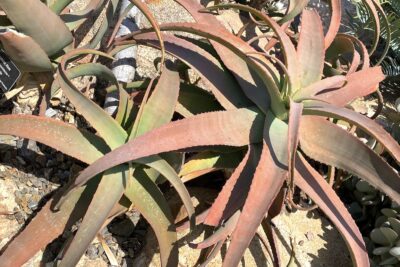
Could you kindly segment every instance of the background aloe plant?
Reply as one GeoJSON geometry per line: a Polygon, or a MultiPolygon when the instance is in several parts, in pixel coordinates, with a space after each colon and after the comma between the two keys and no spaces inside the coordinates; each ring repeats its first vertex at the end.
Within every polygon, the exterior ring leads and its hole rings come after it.
{"type": "MultiPolygon", "coordinates": [[[[398,172],[379,154],[359,140],[353,131],[355,127],[376,140],[397,164],[400,158],[400,148],[385,130],[372,120],[347,108],[348,104],[356,99],[375,92],[384,77],[380,67],[370,67],[369,54],[374,53],[381,28],[378,19],[374,20],[375,37],[369,51],[364,44],[354,37],[338,33],[341,10],[340,0],[331,0],[332,19],[325,35],[317,11],[304,9],[306,1],[293,1],[285,17],[276,20],[253,8],[237,4],[223,4],[204,8],[192,0],[178,0],[180,4],[191,14],[196,22],[190,23],[173,23],[158,25],[144,3],[134,2],[151,23],[152,28],[116,39],[106,53],[84,48],[68,51],[60,60],[53,89],[62,88],[63,92],[96,131],[92,134],[52,120],[33,116],[4,115],[0,117],[0,133],[20,136],[41,142],[90,165],[43,208],[32,222],[9,244],[0,257],[5,266],[19,265],[82,217],[82,224],[66,250],[60,266],[75,265],[95,235],[112,218],[123,212],[133,204],[149,222],[158,237],[162,266],[177,266],[176,228],[167,203],[155,182],[160,172],[177,191],[185,205],[192,230],[197,222],[215,227],[215,232],[200,243],[189,243],[194,248],[213,248],[203,265],[209,262],[229,236],[231,240],[223,266],[237,266],[244,252],[260,225],[264,228],[272,248],[275,262],[279,265],[271,219],[279,213],[286,198],[293,207],[302,208],[294,201],[299,188],[312,199],[337,227],[348,245],[355,266],[368,266],[369,262],[367,251],[361,234],[350,214],[325,178],[315,168],[312,159],[330,166],[330,173],[339,168],[354,174],[383,192],[396,201],[400,200],[400,182],[398,172]],[[138,82],[123,86],[118,84],[110,71],[104,66],[97,63],[80,64],[70,68],[68,64],[88,53],[110,58],[120,50],[137,43],[159,48],[162,56],[161,60],[160,77],[138,87],[138,82]],[[217,169],[235,169],[208,211],[195,219],[190,197],[183,183],[217,169]],[[248,42],[226,30],[210,12],[231,7],[248,13],[255,22],[247,26],[268,29],[274,34],[266,47],[258,47],[255,42],[248,42]],[[107,91],[117,90],[121,98],[115,120],[87,98],[69,80],[81,75],[96,75],[108,79],[111,84],[107,91]],[[180,78],[174,67],[164,63],[165,53],[172,55],[197,72],[210,93],[180,78]],[[175,151],[193,153],[180,170],[181,179],[165,158],[176,157],[175,151]],[[129,98],[128,93],[133,88],[144,89],[139,107],[129,98]],[[297,15],[301,15],[301,26],[299,36],[292,33],[289,24],[297,15]],[[170,31],[192,33],[202,40],[165,33],[170,31]],[[343,129],[335,123],[344,121],[354,127],[343,129]],[[170,122],[175,112],[184,118],[170,122]],[[32,132],[23,130],[32,125],[32,132]]],[[[378,3],[364,0],[373,15],[382,9],[378,3]]]]}

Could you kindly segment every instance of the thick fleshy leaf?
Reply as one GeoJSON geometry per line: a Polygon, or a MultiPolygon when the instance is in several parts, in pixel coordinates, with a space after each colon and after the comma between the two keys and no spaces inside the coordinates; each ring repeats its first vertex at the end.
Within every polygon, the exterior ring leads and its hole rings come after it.
{"type": "Polygon", "coordinates": [[[243,159],[227,181],[211,207],[204,223],[213,226],[218,226],[225,220],[231,216],[244,205],[247,196],[250,189],[251,181],[257,166],[261,154],[259,146],[249,146],[248,151],[243,159]]]}
{"type": "Polygon", "coordinates": [[[302,122],[300,129],[300,144],[303,151],[311,158],[318,161],[350,172],[365,180],[385,193],[395,201],[400,201],[400,178],[393,168],[388,164],[377,154],[357,138],[336,125],[320,117],[304,116],[302,122]]]}
{"type": "Polygon", "coordinates": [[[325,49],[328,49],[332,43],[336,36],[339,30],[341,22],[342,13],[341,4],[341,0],[330,0],[331,15],[331,19],[330,21],[328,30],[325,36],[325,49]]]}
{"type": "MultiPolygon", "coordinates": [[[[78,262],[92,241],[103,226],[113,208],[118,202],[123,194],[126,182],[129,174],[127,165],[123,166],[118,166],[104,173],[90,203],[88,210],[85,214],[79,228],[62,259],[58,266],[75,266],[78,262]]],[[[65,202],[63,206],[64,209],[65,202]]]]}
{"type": "Polygon", "coordinates": [[[0,3],[0,7],[6,12],[7,16],[13,23],[17,30],[33,38],[49,56],[53,55],[61,51],[65,47],[71,43],[73,39],[72,34],[60,18],[55,14],[44,4],[40,1],[36,0],[2,0],[0,3]],[[34,13],[34,19],[26,19],[31,17],[34,13]]]}
{"type": "Polygon", "coordinates": [[[190,247],[198,249],[203,249],[211,246],[221,241],[224,241],[233,231],[237,224],[238,220],[240,216],[240,211],[238,211],[230,218],[220,227],[210,236],[208,237],[203,241],[199,243],[195,244],[191,243],[190,247]]]}
{"type": "MultiPolygon", "coordinates": [[[[219,61],[206,51],[202,49],[190,42],[172,35],[163,34],[164,41],[166,52],[178,58],[194,69],[195,69],[207,86],[212,92],[220,103],[226,110],[243,107],[250,106],[251,104],[238,86],[234,79],[219,61]]],[[[135,40],[149,44],[158,47],[153,33],[146,33],[135,36],[135,40]]]]}
{"type": "Polygon", "coordinates": [[[375,51],[378,45],[381,32],[379,16],[374,4],[375,1],[373,0],[362,0],[362,1],[365,5],[369,11],[369,13],[372,18],[374,29],[374,38],[373,43],[370,49],[369,50],[369,55],[372,55],[375,51]]]}
{"type": "Polygon", "coordinates": [[[398,144],[385,129],[374,121],[358,113],[348,109],[335,107],[326,103],[314,101],[308,101],[304,103],[304,109],[303,114],[310,115],[326,116],[347,121],[355,125],[361,129],[365,132],[372,136],[379,141],[391,156],[400,164],[400,148],[398,144]]]}
{"type": "Polygon", "coordinates": [[[60,151],[65,154],[73,157],[83,162],[90,164],[101,157],[105,153],[110,150],[101,138],[93,134],[83,130],[79,130],[73,126],[53,119],[30,115],[2,115],[0,118],[0,134],[7,135],[12,135],[37,141],[60,151]]]}
{"type": "Polygon", "coordinates": [[[160,153],[201,146],[212,146],[216,145],[233,146],[244,146],[261,140],[260,132],[263,122],[263,116],[252,110],[248,109],[239,109],[237,110],[208,113],[169,123],[134,139],[126,144],[110,153],[86,169],[81,174],[76,180],[74,186],[81,185],[98,173],[117,165],[137,159],[160,153]]]}
{"type": "Polygon", "coordinates": [[[150,224],[156,235],[160,248],[161,266],[178,266],[178,258],[177,235],[171,212],[167,202],[158,188],[145,174],[141,169],[137,169],[134,174],[135,179],[131,179],[128,181],[132,184],[127,187],[127,189],[125,193],[139,211],[150,224]]]}
{"type": "Polygon", "coordinates": [[[303,88],[299,90],[292,96],[293,100],[297,101],[301,101],[305,99],[309,99],[313,98],[316,94],[326,91],[329,91],[338,89],[344,85],[346,81],[346,77],[341,75],[337,75],[335,76],[329,77],[312,84],[309,86],[305,88],[303,88]]]}
{"type": "Polygon", "coordinates": [[[141,115],[137,120],[139,120],[135,133],[130,133],[135,137],[140,136],[148,131],[156,128],[171,121],[177,103],[180,85],[179,73],[168,68],[169,67],[164,66],[162,70],[161,76],[148,101],[144,104],[143,111],[141,115]]]}
{"type": "Polygon", "coordinates": [[[195,178],[199,176],[216,170],[223,169],[232,169],[238,166],[240,162],[242,156],[242,152],[224,153],[205,151],[197,154],[192,157],[183,165],[181,170],[179,174],[182,178],[182,182],[186,182],[195,178]]]}
{"type": "MultiPolygon", "coordinates": [[[[270,27],[274,32],[280,42],[283,50],[283,54],[285,58],[285,64],[287,68],[288,72],[290,76],[293,81],[294,85],[293,91],[297,90],[301,85],[301,74],[302,72],[301,67],[302,67],[299,63],[295,48],[292,42],[289,37],[281,27],[281,26],[272,19],[262,12],[251,7],[246,5],[236,4],[223,4],[214,6],[207,7],[208,10],[217,10],[221,8],[233,8],[248,12],[260,19],[270,27]]],[[[274,99],[272,96],[272,101],[274,99]]]]}
{"type": "Polygon", "coordinates": [[[40,72],[51,71],[53,67],[51,62],[44,50],[30,37],[21,33],[10,30],[0,34],[0,40],[5,51],[22,71],[31,72],[40,72]]]}
{"type": "MultiPolygon", "coordinates": [[[[66,68],[68,59],[83,54],[91,53],[108,57],[106,54],[93,50],[75,50],[69,53],[64,56],[60,64],[61,65],[58,70],[58,75],[57,80],[63,91],[68,98],[75,107],[78,112],[82,114],[92,127],[96,129],[100,135],[110,147],[112,150],[125,142],[128,136],[122,127],[108,114],[100,107],[89,99],[76,88],[68,78],[66,74],[66,68]]],[[[101,70],[105,75],[108,71],[111,76],[111,71],[103,66],[101,70]]],[[[103,65],[98,64],[98,67],[103,65]]],[[[115,79],[115,83],[118,84],[116,81],[115,79]]]]}
{"type": "Polygon", "coordinates": [[[217,256],[220,251],[222,247],[225,242],[226,241],[220,241],[214,246],[212,250],[207,257],[207,259],[198,266],[200,267],[204,267],[208,266],[209,263],[217,256]]]}
{"type": "Polygon", "coordinates": [[[251,187],[237,225],[232,235],[232,240],[230,244],[224,261],[223,266],[236,266],[239,264],[243,254],[248,246],[272,203],[279,192],[285,180],[287,173],[287,124],[275,118],[271,115],[267,114],[264,132],[264,136],[262,154],[252,181],[251,187]]]}
{"type": "Polygon", "coordinates": [[[296,166],[295,181],[296,185],[310,197],[333,223],[340,232],[350,250],[354,265],[360,267],[369,266],[369,259],[363,239],[358,227],[355,223],[352,217],[332,188],[325,180],[303,157],[298,154],[298,157],[296,161],[296,166]]]}
{"type": "Polygon", "coordinates": [[[370,59],[367,48],[366,47],[362,41],[355,37],[347,34],[340,33],[337,35],[337,39],[338,38],[344,37],[350,39],[358,48],[359,53],[362,55],[363,65],[362,64],[362,69],[365,69],[370,67],[370,59]]]}
{"type": "Polygon", "coordinates": [[[356,99],[370,94],[377,90],[379,83],[385,79],[385,76],[382,72],[381,67],[374,67],[370,68],[356,72],[347,76],[347,83],[346,85],[335,90],[330,90],[319,92],[314,98],[318,99],[322,101],[326,102],[340,106],[343,106],[356,99]]]}
{"type": "Polygon", "coordinates": [[[43,207],[22,232],[17,235],[7,246],[7,247],[0,256],[1,267],[13,267],[22,265],[36,254],[39,250],[43,248],[56,238],[63,233],[64,230],[69,228],[78,220],[83,216],[90,201],[91,200],[87,196],[89,192],[83,193],[85,192],[84,187],[81,187],[68,196],[62,209],[57,212],[51,210],[51,200],[43,207]]]}
{"type": "Polygon", "coordinates": [[[60,17],[71,31],[77,28],[83,24],[90,16],[99,12],[101,7],[103,7],[106,0],[91,0],[85,7],[84,9],[76,11],[76,12],[64,14],[61,14],[60,17]]]}
{"type": "Polygon", "coordinates": [[[266,235],[271,248],[272,255],[273,261],[273,266],[275,267],[279,267],[283,265],[281,265],[280,252],[278,242],[278,238],[276,232],[274,228],[271,224],[272,223],[266,220],[268,219],[264,219],[262,222],[262,227],[266,235]]]}
{"type": "Polygon", "coordinates": [[[302,14],[302,18],[300,35],[298,44],[297,49],[297,54],[301,65],[302,75],[302,88],[306,87],[320,80],[322,76],[322,72],[323,70],[325,53],[323,29],[321,20],[316,10],[304,10],[302,14]]]}
{"type": "Polygon", "coordinates": [[[301,123],[302,114],[303,108],[303,104],[294,102],[295,101],[290,101],[289,119],[288,124],[288,169],[289,177],[291,184],[289,185],[293,186],[294,169],[295,165],[295,159],[299,142],[299,131],[301,123]]]}
{"type": "MultiPolygon", "coordinates": [[[[263,84],[262,80],[251,70],[244,60],[236,56],[234,52],[217,42],[210,40],[211,43],[218,54],[221,60],[224,64],[232,73],[249,99],[256,103],[261,110],[265,112],[269,109],[269,98],[267,94],[265,94],[266,89],[263,84]],[[263,91],[259,89],[263,87],[263,91]]],[[[209,29],[217,29],[221,31],[227,32],[226,28],[224,28],[216,18],[216,17],[209,13],[201,12],[200,11],[203,7],[199,2],[190,0],[175,0],[187,10],[197,22],[204,23],[209,29]]],[[[242,45],[246,43],[241,40],[242,45]]]]}
{"type": "Polygon", "coordinates": [[[181,31],[190,33],[210,39],[221,44],[230,49],[233,54],[231,57],[237,57],[245,61],[248,65],[258,76],[262,80],[269,96],[270,100],[266,105],[265,98],[260,99],[259,88],[254,88],[249,91],[242,87],[245,93],[261,110],[265,112],[267,111],[266,107],[270,104],[272,109],[277,116],[285,116],[286,112],[285,108],[281,100],[279,89],[277,86],[268,69],[261,63],[270,64],[262,55],[254,54],[255,60],[253,57],[249,58],[247,54],[254,52],[252,47],[249,46],[245,43],[243,44],[241,39],[224,31],[218,31],[215,29],[208,28],[206,24],[192,23],[168,23],[160,26],[161,31],[181,31]]]}
{"type": "Polygon", "coordinates": [[[292,20],[298,15],[302,12],[307,5],[309,1],[310,0],[290,0],[289,3],[289,9],[287,13],[283,18],[279,20],[279,23],[282,24],[288,22],[292,20]]]}

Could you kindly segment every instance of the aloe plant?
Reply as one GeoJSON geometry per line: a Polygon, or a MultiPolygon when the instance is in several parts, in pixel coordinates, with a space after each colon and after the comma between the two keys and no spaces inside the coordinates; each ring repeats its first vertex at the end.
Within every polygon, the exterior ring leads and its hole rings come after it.
{"type": "MultiPolygon", "coordinates": [[[[20,265],[77,220],[84,218],[72,242],[67,248],[60,266],[70,266],[76,263],[99,229],[113,217],[123,212],[132,204],[142,213],[155,231],[159,242],[162,266],[177,266],[176,228],[166,202],[156,184],[156,178],[144,165],[161,174],[176,188],[184,203],[193,229],[195,222],[215,226],[215,232],[201,243],[189,243],[194,248],[213,248],[203,265],[210,261],[229,236],[231,240],[223,266],[237,266],[244,252],[260,225],[264,228],[273,249],[275,236],[270,220],[279,213],[286,197],[294,206],[293,196],[297,187],[309,196],[332,221],[346,240],[355,266],[368,266],[369,260],[361,234],[350,214],[323,176],[315,170],[309,159],[353,173],[399,202],[400,182],[398,172],[378,154],[363,143],[353,134],[335,124],[336,120],[345,121],[373,137],[398,164],[400,157],[400,149],[396,141],[380,126],[372,120],[347,108],[347,104],[356,99],[375,92],[384,77],[379,66],[370,67],[369,54],[374,51],[374,44],[369,52],[364,44],[354,37],[338,33],[340,22],[340,0],[331,0],[332,16],[328,32],[324,35],[320,18],[314,10],[303,10],[304,1],[293,1],[288,12],[290,16],[278,21],[255,9],[237,4],[216,5],[205,9],[193,0],[177,0],[191,14],[196,22],[190,23],[173,23],[158,25],[144,3],[134,2],[152,24],[153,28],[115,39],[107,54],[95,50],[79,49],[68,52],[60,60],[53,89],[61,87],[64,93],[97,132],[92,134],[50,119],[10,115],[0,116],[0,133],[15,135],[36,140],[89,164],[64,190],[41,210],[33,221],[9,244],[0,257],[4,266],[20,265]],[[69,68],[69,63],[87,53],[108,57],[129,46],[137,43],[159,48],[162,56],[159,79],[148,82],[128,84],[125,89],[136,88],[143,97],[139,110],[106,67],[97,63],[88,63],[69,68]],[[218,169],[235,169],[208,212],[195,217],[189,196],[183,182],[218,169]],[[266,48],[247,42],[222,27],[210,11],[231,8],[251,13],[256,22],[249,27],[269,28],[274,34],[266,48]],[[118,112],[115,119],[105,114],[103,110],[87,99],[69,80],[80,75],[97,75],[108,79],[112,83],[107,91],[118,90],[120,97],[118,112]],[[164,64],[166,52],[177,58],[196,71],[211,94],[180,79],[176,71],[164,64]],[[174,151],[195,153],[180,170],[181,181],[172,167],[160,156],[174,151]],[[296,36],[290,32],[289,23],[299,13],[302,17],[300,34],[296,36]],[[170,31],[190,33],[199,36],[202,40],[165,33],[170,31]],[[185,118],[170,122],[175,111],[185,118]],[[32,132],[23,131],[31,125],[32,132]]],[[[366,0],[368,7],[375,12],[380,6],[374,2],[366,0]]],[[[279,265],[278,253],[273,251],[274,259],[279,265]]],[[[375,20],[375,28],[380,31],[379,20],[375,20]]]]}

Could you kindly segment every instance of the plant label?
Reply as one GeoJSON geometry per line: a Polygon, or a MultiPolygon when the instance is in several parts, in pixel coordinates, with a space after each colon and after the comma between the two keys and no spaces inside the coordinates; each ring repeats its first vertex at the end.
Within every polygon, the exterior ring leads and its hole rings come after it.
{"type": "Polygon", "coordinates": [[[14,63],[7,55],[3,50],[0,50],[0,87],[3,92],[4,93],[8,92],[15,84],[19,78],[21,74],[20,70],[17,67],[14,63]]]}

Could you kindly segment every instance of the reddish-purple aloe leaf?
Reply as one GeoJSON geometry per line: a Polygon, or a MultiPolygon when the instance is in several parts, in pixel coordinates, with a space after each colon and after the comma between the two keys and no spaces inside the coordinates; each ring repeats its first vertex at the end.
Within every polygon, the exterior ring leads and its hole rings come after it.
{"type": "Polygon", "coordinates": [[[380,125],[374,121],[358,113],[348,109],[335,107],[326,103],[314,101],[308,101],[304,103],[304,109],[303,114],[308,115],[312,115],[325,116],[343,120],[347,121],[354,125],[356,125],[365,132],[377,139],[387,151],[400,164],[400,148],[396,140],[394,140],[388,132],[380,125]]]}
{"type": "MultiPolygon", "coordinates": [[[[266,91],[261,80],[249,67],[244,61],[243,59],[239,58],[229,49],[217,42],[210,40],[211,43],[217,52],[224,65],[229,69],[236,78],[241,87],[248,97],[255,103],[265,112],[269,109],[269,97],[264,93],[259,93],[260,91],[266,91]],[[263,87],[263,90],[259,89],[263,87]]],[[[204,23],[211,29],[216,29],[227,32],[227,31],[213,15],[209,13],[199,12],[204,7],[196,1],[190,0],[174,0],[185,8],[193,17],[197,22],[204,23]]],[[[246,42],[240,40],[242,44],[246,42]]],[[[248,47],[252,48],[247,44],[248,47]]]]}
{"type": "Polygon", "coordinates": [[[302,12],[307,5],[309,1],[310,0],[297,0],[295,1],[291,0],[293,1],[289,1],[289,6],[287,14],[281,19],[278,22],[281,24],[288,22],[292,20],[298,15],[302,12]]]}
{"type": "Polygon", "coordinates": [[[258,113],[249,109],[239,109],[237,110],[208,113],[169,123],[134,139],[113,151],[83,171],[79,177],[75,181],[73,186],[77,186],[83,184],[95,175],[114,166],[137,159],[165,152],[200,146],[213,146],[217,145],[232,146],[244,146],[261,140],[260,132],[263,122],[263,117],[258,113]]]}
{"type": "Polygon", "coordinates": [[[105,153],[110,150],[101,138],[93,134],[83,130],[79,130],[74,126],[52,119],[43,117],[28,115],[2,115],[0,118],[0,134],[17,136],[19,137],[31,139],[44,144],[62,152],[67,155],[71,156],[86,163],[90,164],[101,157],[105,153]]]}
{"type": "Polygon", "coordinates": [[[374,0],[363,0],[362,2],[365,4],[368,9],[370,14],[372,15],[372,19],[374,26],[374,40],[369,52],[370,57],[375,51],[378,45],[380,34],[381,36],[381,32],[379,16],[374,4],[374,0]]]}
{"type": "Polygon", "coordinates": [[[330,0],[331,14],[331,18],[328,30],[325,36],[325,49],[328,49],[330,45],[331,45],[337,34],[339,30],[340,26],[342,13],[341,6],[341,0],[330,0]]]}
{"type": "Polygon", "coordinates": [[[240,217],[236,228],[232,235],[232,242],[231,242],[224,260],[223,266],[237,266],[240,262],[242,256],[249,244],[272,203],[278,194],[285,180],[287,173],[287,126],[284,122],[279,120],[268,114],[267,115],[264,133],[263,149],[260,160],[253,178],[251,187],[240,217]]]}
{"type": "Polygon", "coordinates": [[[339,33],[337,36],[337,38],[344,37],[350,39],[357,47],[358,45],[359,52],[360,52],[362,56],[363,64],[362,69],[366,69],[366,68],[370,67],[370,59],[367,48],[366,47],[362,41],[355,37],[347,34],[339,33]]]}
{"type": "Polygon", "coordinates": [[[299,63],[301,64],[302,78],[302,88],[310,85],[320,80],[322,76],[325,55],[324,38],[322,23],[317,11],[313,10],[304,10],[302,14],[302,18],[300,35],[298,44],[297,49],[297,54],[299,58],[299,63]]]}
{"type": "Polygon", "coordinates": [[[272,219],[279,215],[281,212],[284,206],[284,204],[286,197],[287,189],[284,187],[282,187],[279,193],[272,204],[269,210],[268,211],[268,218],[272,219]]]}
{"type": "Polygon", "coordinates": [[[359,66],[361,61],[361,57],[359,53],[356,50],[355,52],[354,50],[353,55],[352,61],[349,67],[348,74],[352,74],[352,73],[356,72],[359,66]]]}
{"type": "MultiPolygon", "coordinates": [[[[127,170],[129,166],[119,166],[106,171],[102,177],[87,211],[77,232],[72,241],[69,245],[67,250],[59,264],[60,267],[67,266],[75,266],[78,262],[96,235],[101,229],[108,216],[123,194],[129,173],[127,170]]],[[[64,209],[65,202],[63,206],[64,209]]]]}
{"type": "Polygon", "coordinates": [[[233,215],[236,211],[242,207],[245,202],[251,183],[252,178],[256,168],[260,155],[260,150],[258,146],[250,146],[245,156],[239,165],[235,170],[227,181],[211,207],[204,223],[208,225],[217,226],[221,224],[226,219],[233,215]]]}
{"type": "MultiPolygon", "coordinates": [[[[178,58],[197,71],[206,85],[212,92],[219,102],[226,110],[243,107],[250,106],[250,102],[238,86],[236,82],[233,78],[219,62],[219,61],[206,51],[200,48],[196,45],[190,42],[172,35],[163,34],[164,41],[166,52],[178,58]]],[[[135,40],[158,47],[153,33],[146,33],[135,36],[135,40]]],[[[267,99],[267,95],[263,98],[267,99]]]]}
{"type": "Polygon", "coordinates": [[[385,46],[379,58],[375,64],[376,65],[380,65],[386,56],[390,48],[392,39],[392,31],[390,27],[387,15],[385,11],[382,7],[380,3],[377,1],[373,1],[373,3],[374,5],[381,15],[382,20],[386,31],[385,42],[385,46]]]}
{"type": "Polygon", "coordinates": [[[161,267],[170,266],[178,266],[178,256],[177,235],[171,212],[167,202],[159,188],[146,176],[142,169],[136,169],[134,175],[135,179],[129,179],[128,182],[131,183],[127,188],[125,194],[135,205],[135,206],[150,224],[156,235],[160,247],[161,267]]]}
{"type": "Polygon", "coordinates": [[[22,71],[31,72],[38,72],[51,71],[53,67],[51,62],[44,50],[29,36],[10,30],[0,34],[0,40],[3,47],[5,51],[22,71]]]}
{"type": "Polygon", "coordinates": [[[84,191],[84,187],[81,187],[70,194],[65,202],[65,204],[60,211],[54,213],[51,209],[51,200],[43,207],[22,232],[19,233],[6,247],[2,252],[0,256],[1,267],[13,267],[22,265],[36,254],[40,250],[60,235],[61,235],[64,230],[69,228],[79,219],[83,216],[90,201],[91,200],[85,197],[81,198],[84,191]]]}
{"type": "Polygon", "coordinates": [[[301,85],[301,72],[302,74],[301,66],[299,63],[296,51],[294,46],[292,42],[289,37],[281,27],[281,26],[272,19],[260,11],[250,7],[250,6],[238,4],[219,4],[221,5],[212,6],[205,8],[208,10],[217,10],[223,8],[233,8],[249,12],[253,15],[257,17],[267,24],[273,30],[277,37],[283,49],[283,53],[285,58],[285,64],[293,82],[295,87],[293,90],[297,90],[301,85]]]}
{"type": "MultiPolygon", "coordinates": [[[[186,220],[182,222],[179,222],[176,226],[176,230],[177,232],[181,232],[186,230],[189,229],[190,225],[190,221],[186,220]]],[[[196,225],[203,223],[209,211],[209,209],[208,209],[204,211],[203,212],[196,216],[196,225]]]]}
{"type": "Polygon", "coordinates": [[[70,44],[73,40],[72,34],[60,18],[55,14],[44,4],[40,1],[34,0],[2,0],[0,4],[1,9],[4,10],[8,17],[13,23],[17,30],[33,38],[48,55],[53,55],[60,51],[65,47],[70,44]],[[26,19],[33,14],[35,19],[26,19]]]}
{"type": "Polygon", "coordinates": [[[139,122],[135,133],[132,132],[130,138],[139,136],[145,133],[150,130],[157,128],[162,125],[168,123],[172,119],[175,109],[178,98],[180,82],[179,73],[175,71],[169,69],[168,67],[164,66],[159,80],[151,95],[148,100],[144,105],[143,111],[140,117],[136,119],[140,121],[139,122]]]}
{"type": "Polygon", "coordinates": [[[273,261],[274,267],[280,267],[281,265],[280,255],[281,255],[279,251],[278,238],[275,231],[274,227],[270,224],[272,223],[266,219],[265,218],[262,222],[262,226],[264,231],[266,235],[271,248],[273,259],[273,261]]]}
{"type": "Polygon", "coordinates": [[[365,180],[388,195],[395,201],[400,201],[400,178],[393,168],[371,149],[354,136],[336,125],[323,118],[312,116],[303,116],[302,123],[300,129],[300,144],[303,151],[311,158],[318,161],[350,172],[365,180]]]}
{"type": "Polygon", "coordinates": [[[336,105],[343,106],[352,101],[360,97],[362,97],[372,93],[376,90],[380,82],[386,78],[382,71],[380,67],[373,67],[350,74],[347,77],[347,83],[345,86],[341,87],[336,90],[320,91],[315,97],[316,99],[336,105]]]}
{"type": "Polygon", "coordinates": [[[295,158],[299,142],[299,131],[301,123],[302,114],[303,108],[303,103],[297,103],[291,100],[290,103],[289,117],[288,126],[288,145],[287,149],[288,153],[288,171],[290,183],[291,188],[288,190],[292,190],[294,185],[293,182],[295,162],[295,158]]]}
{"type": "Polygon", "coordinates": [[[305,88],[303,88],[297,91],[292,97],[295,101],[300,101],[304,99],[309,99],[313,97],[317,94],[321,92],[326,91],[336,90],[344,85],[346,81],[346,77],[341,75],[337,75],[335,76],[329,77],[312,84],[309,86],[305,88]]]}
{"type": "Polygon", "coordinates": [[[160,26],[161,31],[180,31],[194,34],[210,39],[219,43],[230,49],[233,53],[230,58],[239,58],[247,63],[249,68],[261,79],[268,93],[270,100],[269,102],[265,103],[265,99],[257,98],[261,95],[258,92],[260,88],[248,90],[244,87],[242,87],[245,93],[262,111],[267,112],[265,108],[270,105],[275,114],[283,117],[286,113],[285,107],[284,107],[278,87],[268,70],[260,62],[267,64],[271,64],[262,55],[254,54],[254,56],[257,60],[248,57],[247,54],[254,52],[254,49],[237,37],[225,31],[220,31],[207,27],[207,24],[193,23],[168,23],[160,26]]]}
{"type": "Polygon", "coordinates": [[[360,267],[369,266],[369,260],[363,239],[358,227],[355,223],[352,217],[335,192],[320,174],[315,170],[312,167],[303,157],[298,154],[298,158],[296,161],[296,166],[295,181],[296,185],[308,195],[319,207],[333,223],[337,228],[339,230],[351,252],[352,259],[355,266],[360,267]]]}
{"type": "Polygon", "coordinates": [[[195,244],[196,243],[190,243],[189,246],[193,248],[199,249],[203,249],[211,246],[214,245],[220,241],[223,241],[232,233],[236,226],[240,216],[240,211],[237,211],[210,236],[203,241],[199,243],[195,244]]]}
{"type": "Polygon", "coordinates": [[[222,247],[225,242],[226,241],[220,241],[213,247],[211,252],[210,253],[207,257],[207,259],[198,267],[204,267],[208,266],[209,263],[217,256],[220,251],[222,247]]]}

